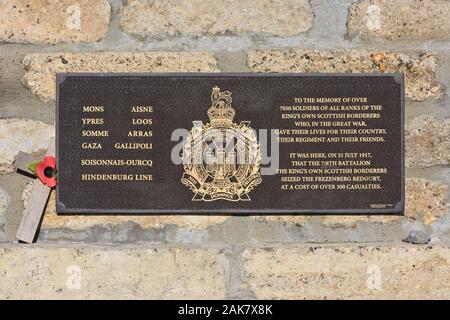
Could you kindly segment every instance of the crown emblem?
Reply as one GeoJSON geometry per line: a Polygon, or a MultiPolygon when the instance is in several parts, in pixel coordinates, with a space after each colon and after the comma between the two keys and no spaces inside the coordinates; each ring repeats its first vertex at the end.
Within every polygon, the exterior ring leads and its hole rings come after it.
{"type": "Polygon", "coordinates": [[[228,125],[232,123],[235,115],[235,110],[231,107],[232,101],[231,92],[227,91],[221,92],[219,87],[215,86],[213,89],[211,96],[212,106],[208,109],[207,113],[212,125],[228,125]]]}

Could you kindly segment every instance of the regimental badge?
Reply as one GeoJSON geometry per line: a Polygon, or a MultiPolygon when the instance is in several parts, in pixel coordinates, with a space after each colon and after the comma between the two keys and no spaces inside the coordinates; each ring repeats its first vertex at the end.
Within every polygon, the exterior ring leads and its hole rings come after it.
{"type": "Polygon", "coordinates": [[[249,125],[251,121],[242,121],[239,125],[233,122],[235,111],[232,107],[231,91],[221,92],[217,86],[213,88],[211,98],[212,104],[207,113],[211,123],[204,124],[200,121],[193,121],[193,126],[183,147],[182,154],[182,159],[185,172],[180,182],[189,187],[195,194],[192,201],[212,201],[216,200],[241,201],[250,201],[249,192],[262,181],[260,174],[261,152],[255,131],[249,125]]]}

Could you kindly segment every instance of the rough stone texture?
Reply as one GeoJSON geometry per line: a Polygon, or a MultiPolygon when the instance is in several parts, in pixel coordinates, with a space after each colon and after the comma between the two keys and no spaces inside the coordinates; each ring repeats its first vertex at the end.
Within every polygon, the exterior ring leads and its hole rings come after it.
{"type": "Polygon", "coordinates": [[[336,227],[349,227],[356,228],[359,223],[371,223],[378,224],[389,223],[393,223],[401,219],[401,216],[383,215],[376,216],[358,215],[351,215],[347,216],[345,215],[341,216],[331,215],[329,216],[323,216],[322,223],[327,226],[336,227]]]}
{"type": "Polygon", "coordinates": [[[172,248],[148,248],[144,247],[130,248],[80,246],[63,248],[50,246],[43,247],[32,245],[13,245],[0,247],[0,273],[2,277],[0,284],[0,299],[167,299],[219,299],[224,297],[228,264],[224,254],[214,249],[172,248]]]}
{"type": "Polygon", "coordinates": [[[431,116],[424,115],[415,118],[407,124],[405,133],[406,165],[407,167],[418,166],[426,167],[435,166],[448,166],[450,163],[450,119],[438,119],[431,116]]]}
{"type": "Polygon", "coordinates": [[[406,96],[415,100],[421,101],[428,97],[438,98],[442,97],[443,89],[436,76],[437,64],[437,56],[433,53],[420,53],[414,56],[396,52],[375,51],[371,52],[363,49],[312,50],[308,49],[292,49],[288,50],[266,50],[249,51],[247,65],[254,72],[308,72],[375,73],[385,72],[390,73],[405,73],[405,88],[406,96]]]}
{"type": "Polygon", "coordinates": [[[40,54],[29,54],[24,58],[23,63],[26,72],[21,81],[44,101],[50,101],[55,99],[55,78],[57,72],[210,72],[219,71],[217,67],[217,63],[212,53],[202,52],[116,52],[107,52],[103,53],[62,53],[40,54]]]}
{"type": "Polygon", "coordinates": [[[0,188],[0,227],[1,227],[5,224],[5,220],[4,215],[9,206],[11,201],[9,196],[7,193],[7,192],[0,188]]]}
{"type": "Polygon", "coordinates": [[[307,246],[292,248],[285,247],[277,248],[255,248],[245,250],[243,254],[245,272],[247,277],[246,283],[249,288],[258,299],[358,299],[450,299],[450,248],[442,246],[431,247],[423,246],[402,245],[396,246],[370,246],[364,247],[335,245],[333,246],[307,246]]]}
{"type": "Polygon", "coordinates": [[[54,126],[49,125],[39,121],[26,119],[10,118],[8,119],[0,119],[0,174],[8,173],[14,171],[13,164],[16,155],[21,151],[31,153],[47,149],[51,137],[54,137],[55,133],[54,126]]]}
{"type": "Polygon", "coordinates": [[[269,215],[265,216],[255,216],[252,218],[256,221],[261,222],[268,222],[268,223],[272,222],[286,224],[301,226],[302,226],[309,221],[309,216],[297,215],[296,216],[290,215],[269,215]]]}
{"type": "Polygon", "coordinates": [[[445,0],[363,0],[352,5],[349,14],[347,26],[350,37],[357,35],[364,39],[379,38],[384,38],[390,40],[411,40],[450,39],[450,2],[445,0]]]}
{"type": "Polygon", "coordinates": [[[440,181],[432,181],[425,179],[408,179],[405,190],[405,203],[406,201],[405,215],[413,219],[417,219],[422,217],[424,224],[430,224],[438,218],[446,214],[449,209],[448,186],[444,183],[440,181]]]}
{"type": "Polygon", "coordinates": [[[197,36],[204,35],[251,33],[264,33],[282,36],[292,36],[306,31],[311,28],[314,18],[312,8],[307,0],[261,0],[257,1],[247,0],[216,0],[208,1],[207,5],[201,0],[180,1],[176,0],[130,0],[121,8],[120,15],[121,27],[127,32],[141,34],[149,33],[158,36],[184,34],[197,36]]]}
{"type": "MultiPolygon", "coordinates": [[[[1,188],[0,189],[0,215],[4,214],[9,206],[10,202],[10,198],[6,191],[1,188]]],[[[0,221],[0,225],[2,224],[0,221]]]]}
{"type": "Polygon", "coordinates": [[[108,29],[110,17],[110,3],[106,0],[35,0],[31,1],[27,0],[0,1],[0,41],[23,43],[47,43],[91,41],[96,41],[101,39],[108,29]]]}
{"type": "MultiPolygon", "coordinates": [[[[198,215],[191,216],[187,215],[169,215],[121,216],[114,215],[110,216],[105,215],[97,216],[84,215],[82,216],[60,215],[59,217],[56,213],[56,192],[52,192],[48,201],[42,226],[45,229],[58,229],[62,228],[76,230],[80,230],[100,225],[116,225],[128,222],[136,223],[143,228],[151,228],[158,229],[163,228],[168,225],[175,225],[189,229],[205,229],[212,225],[222,223],[228,218],[227,216],[207,215],[202,216],[198,215]]],[[[28,183],[23,192],[22,198],[25,207],[26,206],[31,190],[33,183],[28,183]]]]}

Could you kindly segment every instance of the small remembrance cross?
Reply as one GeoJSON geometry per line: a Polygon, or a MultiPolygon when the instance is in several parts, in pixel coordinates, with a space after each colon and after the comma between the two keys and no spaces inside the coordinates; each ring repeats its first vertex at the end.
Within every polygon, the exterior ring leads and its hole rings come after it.
{"type": "MultiPolygon", "coordinates": [[[[36,179],[23,214],[21,222],[16,235],[16,238],[20,241],[27,243],[32,243],[38,237],[38,231],[45,209],[52,188],[51,188],[44,184],[38,179],[36,179]]],[[[27,167],[27,164],[32,161],[32,156],[26,153],[20,152],[17,156],[14,164],[17,171],[25,174],[28,176],[35,176],[27,167]]],[[[52,137],[46,155],[51,156],[55,156],[55,141],[52,137]]]]}

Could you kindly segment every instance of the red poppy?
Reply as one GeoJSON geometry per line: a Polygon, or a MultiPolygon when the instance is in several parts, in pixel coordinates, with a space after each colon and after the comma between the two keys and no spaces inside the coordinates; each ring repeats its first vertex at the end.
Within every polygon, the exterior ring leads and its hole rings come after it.
{"type": "Polygon", "coordinates": [[[55,157],[51,156],[45,156],[43,162],[41,162],[37,165],[36,170],[38,177],[44,185],[46,185],[51,188],[56,186],[57,182],[56,181],[56,161],[55,157]]]}

